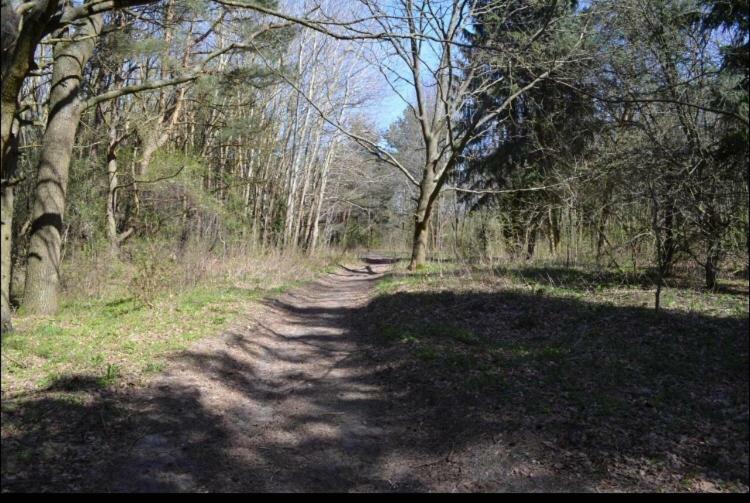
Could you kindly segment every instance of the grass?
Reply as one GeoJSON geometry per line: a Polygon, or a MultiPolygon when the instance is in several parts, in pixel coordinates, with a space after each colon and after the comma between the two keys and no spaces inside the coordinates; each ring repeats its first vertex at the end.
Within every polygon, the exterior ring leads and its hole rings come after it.
{"type": "Polygon", "coordinates": [[[431,339],[439,338],[450,339],[469,345],[475,345],[480,341],[471,331],[451,325],[433,325],[427,324],[408,327],[380,326],[380,333],[386,340],[397,341],[404,343],[421,343],[431,339]]]}
{"type": "MultiPolygon", "coordinates": [[[[15,331],[2,337],[2,394],[6,397],[52,388],[63,382],[69,388],[81,383],[83,378],[89,383],[101,387],[140,383],[164,369],[168,355],[184,349],[200,338],[219,333],[231,324],[238,314],[247,310],[253,302],[266,297],[278,295],[312,279],[320,272],[331,268],[330,256],[316,259],[286,257],[269,259],[245,257],[237,266],[243,273],[227,272],[226,265],[217,271],[215,263],[201,266],[189,263],[183,264],[183,269],[162,271],[157,283],[164,286],[145,299],[125,288],[107,290],[103,295],[68,294],[58,314],[51,317],[26,315],[21,309],[14,319],[15,331]],[[182,281],[183,271],[191,268],[204,270],[201,280],[186,284],[182,281]]],[[[123,268],[120,264],[115,273],[120,274],[123,268]]]]}
{"type": "Polygon", "coordinates": [[[183,349],[196,339],[225,327],[246,302],[260,298],[265,292],[258,290],[243,291],[235,288],[197,288],[176,296],[161,296],[151,309],[128,297],[114,300],[67,303],[56,317],[17,317],[15,331],[3,337],[2,350],[4,363],[2,386],[3,393],[48,387],[61,375],[85,375],[96,376],[102,386],[110,386],[124,379],[130,382],[138,381],[144,374],[153,373],[163,368],[163,358],[170,353],[183,349]]]}
{"type": "Polygon", "coordinates": [[[414,396],[439,394],[443,402],[481,411],[482,418],[496,407],[506,415],[492,420],[521,425],[546,424],[541,434],[560,449],[609,468],[610,472],[659,490],[680,490],[679,481],[691,477],[682,472],[698,467],[693,478],[727,490],[747,490],[748,331],[748,281],[723,278],[719,292],[707,291],[689,278],[671,278],[662,295],[662,311],[653,311],[654,291],[646,275],[577,268],[518,266],[495,268],[440,263],[415,272],[397,268],[379,285],[377,297],[367,308],[372,330],[382,343],[384,358],[401,368],[403,383],[421,383],[414,396]],[[644,465],[649,458],[657,461],[652,470],[644,465]]]}

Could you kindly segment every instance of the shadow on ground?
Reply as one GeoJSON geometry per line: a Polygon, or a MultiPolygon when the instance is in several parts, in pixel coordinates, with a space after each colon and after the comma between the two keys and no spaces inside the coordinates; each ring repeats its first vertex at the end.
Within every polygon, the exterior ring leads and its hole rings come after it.
{"type": "MultiPolygon", "coordinates": [[[[559,266],[549,266],[547,267],[527,267],[511,268],[501,267],[495,268],[495,273],[499,275],[512,273],[525,280],[532,281],[554,287],[560,286],[570,289],[586,291],[610,287],[630,287],[653,288],[657,281],[657,273],[653,270],[642,270],[636,273],[630,271],[592,268],[588,269],[570,268],[559,266]]],[[[682,271],[665,277],[663,281],[666,287],[705,291],[704,284],[701,280],[699,275],[682,271]]],[[[740,288],[735,285],[721,284],[716,287],[716,293],[724,293],[734,295],[748,295],[748,290],[740,288]]]]}
{"type": "Polygon", "coordinates": [[[662,313],[657,316],[648,309],[615,307],[553,297],[500,291],[496,293],[400,293],[377,297],[366,306],[350,309],[313,307],[307,310],[298,303],[275,301],[270,305],[300,327],[291,335],[260,326],[263,339],[240,329],[221,336],[227,351],[188,351],[176,356],[171,365],[188,370],[193,377],[223,388],[235,399],[214,407],[190,380],[140,388],[96,389],[94,377],[64,376],[36,396],[2,400],[2,487],[4,491],[473,491],[656,490],[748,490],[748,319],[662,313]],[[295,372],[303,354],[326,363],[316,372],[295,372]],[[263,365],[247,365],[247,361],[276,362],[284,371],[272,379],[263,365]],[[330,330],[343,330],[344,347],[330,338],[330,330]],[[284,339],[310,353],[285,350],[284,339]]]}

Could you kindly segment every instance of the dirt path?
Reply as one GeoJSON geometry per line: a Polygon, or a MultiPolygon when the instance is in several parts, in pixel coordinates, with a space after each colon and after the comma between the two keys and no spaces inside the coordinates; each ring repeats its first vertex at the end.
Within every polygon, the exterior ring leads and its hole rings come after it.
{"type": "Polygon", "coordinates": [[[390,470],[388,457],[381,456],[386,445],[393,444],[395,429],[386,426],[387,398],[381,389],[367,378],[371,368],[350,365],[352,360],[366,351],[366,345],[351,330],[351,316],[368,301],[373,283],[388,269],[387,260],[373,258],[358,266],[344,266],[316,282],[268,302],[264,308],[218,338],[205,340],[195,346],[152,385],[152,396],[144,401],[153,404],[145,421],[144,435],[136,441],[128,454],[119,458],[106,476],[112,490],[248,490],[273,491],[322,490],[392,490],[398,487],[403,461],[394,448],[389,454],[399,460],[390,470]]]}
{"type": "Polygon", "coordinates": [[[443,409],[434,406],[441,400],[411,391],[411,385],[393,378],[397,371],[364,334],[357,319],[371,296],[371,287],[389,269],[388,260],[372,256],[364,264],[342,267],[318,281],[271,301],[220,337],[205,340],[191,348],[128,407],[131,421],[127,428],[133,440],[125,452],[103,468],[94,470],[99,478],[97,486],[110,491],[372,491],[561,490],[566,485],[533,465],[533,459],[519,459],[495,437],[483,438],[482,424],[470,424],[471,441],[460,437],[470,419],[460,405],[448,399],[443,409]]]}
{"type": "Polygon", "coordinates": [[[373,285],[390,267],[388,259],[373,256],[358,265],[342,266],[316,282],[260,304],[220,336],[202,340],[174,358],[165,371],[145,388],[94,391],[83,404],[44,397],[25,407],[24,415],[33,426],[13,441],[16,451],[32,445],[41,446],[40,461],[14,468],[5,460],[3,490],[151,492],[196,491],[224,492],[241,491],[536,491],[583,490],[588,488],[580,479],[571,483],[540,462],[539,442],[526,442],[527,429],[517,428],[513,414],[461,393],[452,380],[426,372],[396,346],[379,343],[370,325],[379,323],[377,311],[370,311],[373,285]]]}

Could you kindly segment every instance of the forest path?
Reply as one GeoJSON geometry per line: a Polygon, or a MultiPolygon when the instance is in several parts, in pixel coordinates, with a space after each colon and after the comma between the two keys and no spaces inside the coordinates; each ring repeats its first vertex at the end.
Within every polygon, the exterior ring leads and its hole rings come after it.
{"type": "Polygon", "coordinates": [[[552,491],[566,488],[560,478],[543,470],[522,448],[506,446],[484,423],[467,415],[469,408],[446,381],[427,393],[416,381],[434,379],[429,374],[415,378],[401,373],[390,349],[377,342],[368,325],[380,322],[367,313],[373,285],[389,270],[392,260],[370,255],[359,265],[344,265],[317,281],[268,301],[220,336],[202,340],[180,355],[146,390],[138,390],[126,406],[127,434],[117,435],[119,455],[98,469],[96,486],[108,491],[262,491],[285,492],[308,491],[552,491]]]}
{"type": "Polygon", "coordinates": [[[344,265],[317,281],[266,302],[262,310],[243,319],[241,325],[217,338],[206,339],[193,346],[149,386],[153,396],[144,402],[154,404],[145,414],[151,414],[144,432],[127,455],[117,459],[105,483],[113,490],[206,490],[211,491],[394,490],[397,482],[387,480],[387,460],[378,459],[385,445],[393,442],[393,429],[384,430],[387,397],[366,376],[374,369],[351,365],[348,361],[365,350],[363,344],[351,330],[352,317],[368,302],[372,285],[389,269],[391,260],[371,255],[360,265],[344,265]]]}

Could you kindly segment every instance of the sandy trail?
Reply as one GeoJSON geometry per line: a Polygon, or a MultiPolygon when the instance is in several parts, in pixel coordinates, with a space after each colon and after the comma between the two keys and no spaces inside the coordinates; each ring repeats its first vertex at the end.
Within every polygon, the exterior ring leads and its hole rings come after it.
{"type": "MultiPolygon", "coordinates": [[[[372,284],[389,268],[388,261],[374,256],[358,266],[342,266],[318,281],[265,303],[265,307],[220,337],[200,341],[150,386],[150,410],[144,411],[145,431],[129,452],[117,459],[107,477],[111,490],[198,490],[222,491],[243,490],[274,491],[319,490],[394,490],[398,484],[398,465],[389,470],[389,458],[381,456],[385,445],[395,442],[393,427],[386,428],[387,399],[369,377],[374,369],[350,364],[367,349],[350,329],[353,313],[369,301],[372,284]]],[[[398,449],[389,449],[392,456],[398,449]]]]}

